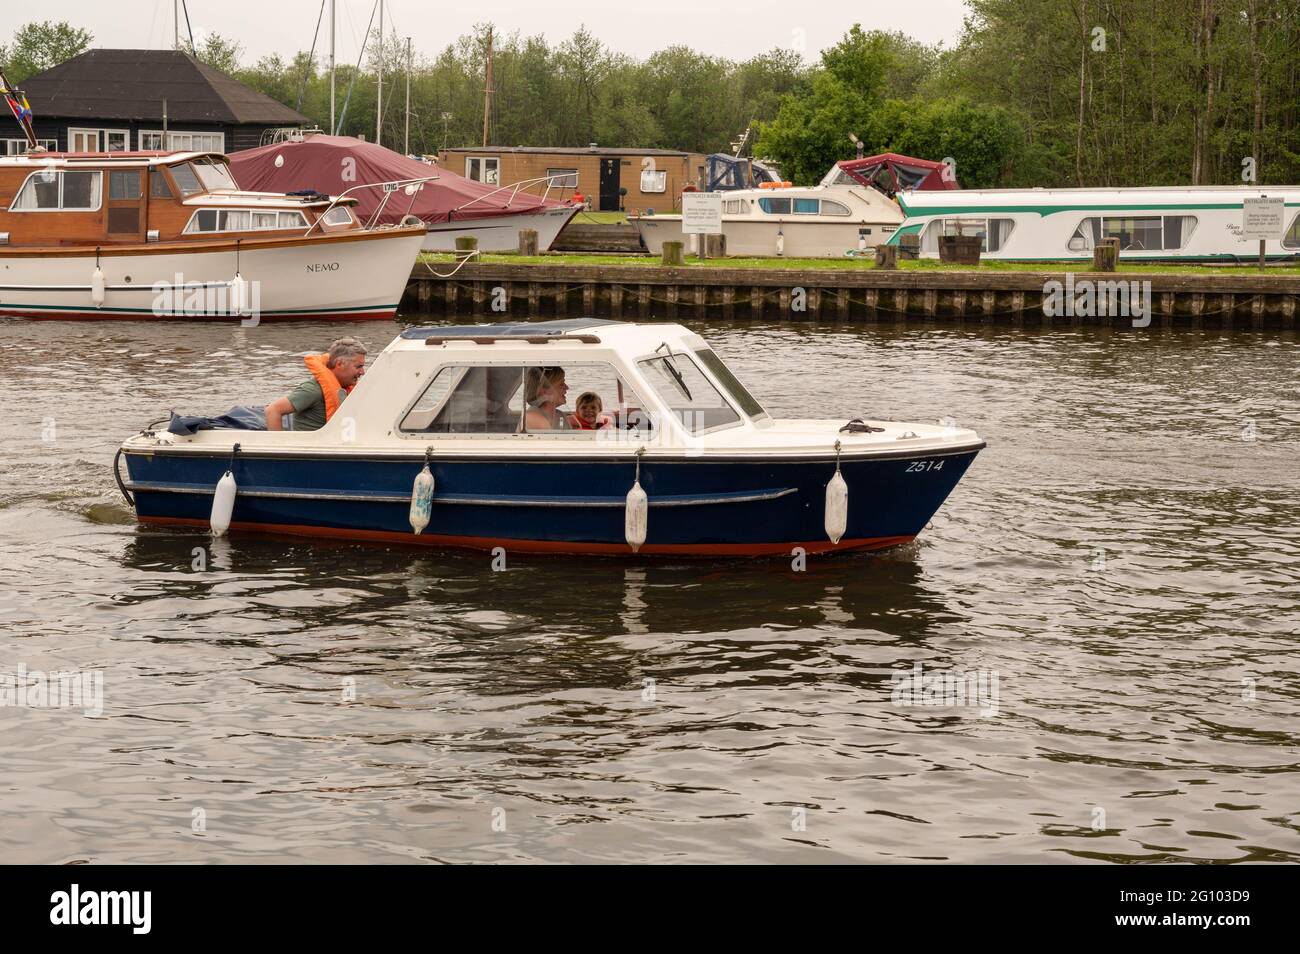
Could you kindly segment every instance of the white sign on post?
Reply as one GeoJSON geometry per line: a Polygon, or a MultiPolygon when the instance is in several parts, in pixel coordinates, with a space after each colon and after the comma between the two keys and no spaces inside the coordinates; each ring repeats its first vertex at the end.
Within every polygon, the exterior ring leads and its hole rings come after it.
{"type": "Polygon", "coordinates": [[[717,192],[684,192],[682,196],[682,234],[722,234],[722,194],[717,192]]]}
{"type": "Polygon", "coordinates": [[[1243,212],[1241,238],[1245,240],[1269,240],[1281,238],[1283,234],[1285,211],[1283,198],[1253,197],[1243,199],[1243,212]]]}

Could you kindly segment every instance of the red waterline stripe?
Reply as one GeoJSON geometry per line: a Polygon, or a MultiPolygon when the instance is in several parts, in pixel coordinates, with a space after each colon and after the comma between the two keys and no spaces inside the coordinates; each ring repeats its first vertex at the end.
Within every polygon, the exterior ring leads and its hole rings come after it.
{"type": "MultiPolygon", "coordinates": [[[[347,540],[485,550],[502,547],[508,551],[581,555],[632,555],[631,548],[627,544],[509,539],[489,537],[431,535],[384,531],[246,522],[231,523],[231,529],[274,535],[302,537],[322,537],[347,540]]],[[[909,543],[915,536],[845,539],[834,545],[829,540],[748,544],[645,544],[638,553],[651,555],[706,556],[722,555],[741,556],[764,556],[787,555],[797,546],[810,554],[883,549],[909,543]]],[[[200,518],[141,516],[137,520],[143,524],[208,528],[208,521],[200,518]]]]}
{"type": "MultiPolygon", "coordinates": [[[[10,309],[0,306],[0,317],[16,317],[36,320],[73,321],[96,320],[133,321],[235,322],[244,320],[238,316],[164,315],[154,315],[150,313],[126,313],[107,311],[77,311],[59,312],[10,309]]],[[[395,320],[396,309],[384,310],[349,312],[302,312],[264,313],[259,318],[259,322],[284,321],[326,321],[395,320]]]]}

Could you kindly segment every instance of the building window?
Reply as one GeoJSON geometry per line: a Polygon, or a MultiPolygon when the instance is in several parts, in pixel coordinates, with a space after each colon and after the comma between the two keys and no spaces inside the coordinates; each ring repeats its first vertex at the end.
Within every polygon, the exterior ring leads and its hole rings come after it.
{"type": "Polygon", "coordinates": [[[40,211],[44,210],[83,211],[97,211],[101,205],[102,173],[97,171],[66,171],[42,170],[30,174],[10,207],[10,211],[40,211]]]}
{"type": "Polygon", "coordinates": [[[499,181],[499,159],[494,157],[471,157],[466,158],[465,166],[466,170],[465,174],[466,178],[490,185],[497,185],[499,181]]]}
{"type": "Polygon", "coordinates": [[[109,129],[69,128],[67,133],[70,152],[113,152],[128,151],[130,147],[130,131],[109,129]]]}
{"type": "Polygon", "coordinates": [[[143,130],[138,135],[139,148],[148,151],[175,151],[224,152],[224,134],[210,132],[168,131],[164,141],[164,134],[158,130],[143,130]]]}
{"type": "Polygon", "coordinates": [[[666,171],[647,169],[641,172],[640,187],[641,193],[666,193],[666,171]]]}
{"type": "MultiPolygon", "coordinates": [[[[5,139],[3,155],[18,156],[26,154],[29,148],[26,139],[5,139]]],[[[57,141],[52,139],[40,139],[37,144],[48,151],[58,151],[57,141]]]]}
{"type": "Polygon", "coordinates": [[[576,189],[578,185],[578,170],[570,168],[548,168],[546,173],[549,180],[549,186],[556,188],[567,188],[576,189]]]}

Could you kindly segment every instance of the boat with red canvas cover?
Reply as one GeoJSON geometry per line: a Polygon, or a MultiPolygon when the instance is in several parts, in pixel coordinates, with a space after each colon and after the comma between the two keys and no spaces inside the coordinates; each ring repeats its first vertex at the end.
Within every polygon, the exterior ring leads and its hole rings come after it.
{"type": "Polygon", "coordinates": [[[311,134],[301,139],[277,143],[231,154],[230,161],[235,180],[244,188],[284,193],[312,190],[323,194],[355,196],[362,220],[393,224],[409,214],[418,217],[427,226],[426,251],[454,250],[456,237],[474,236],[481,251],[515,250],[518,246],[518,232],[523,229],[537,230],[539,250],[546,250],[582,206],[546,197],[547,179],[500,186],[478,182],[368,142],[349,137],[311,134]],[[415,193],[390,196],[372,190],[356,188],[362,183],[433,177],[415,193]],[[541,190],[542,196],[528,191],[530,187],[541,190]]]}

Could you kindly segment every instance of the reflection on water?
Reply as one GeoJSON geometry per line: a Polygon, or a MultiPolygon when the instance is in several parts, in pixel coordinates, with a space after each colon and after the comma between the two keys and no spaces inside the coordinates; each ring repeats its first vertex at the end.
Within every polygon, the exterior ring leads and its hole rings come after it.
{"type": "Polygon", "coordinates": [[[17,861],[787,860],[1126,861],[1300,861],[1296,737],[1300,562],[1298,342],[1287,334],[713,325],[700,328],[778,416],[953,418],[986,436],[989,447],[917,543],[888,553],[815,561],[798,573],[785,560],[643,562],[515,556],[497,573],[486,555],[242,536],[214,542],[202,534],[137,528],[113,487],[109,466],[117,440],[170,409],[211,412],[275,397],[304,375],[299,355],[347,332],[380,346],[394,332],[390,325],[231,327],[8,323],[0,356],[5,467],[0,489],[0,669],[102,670],[105,715],[91,719],[69,709],[0,707],[0,812],[26,820],[0,835],[4,857],[17,861]],[[897,678],[919,664],[927,671],[997,672],[998,709],[895,705],[897,678]]]}

